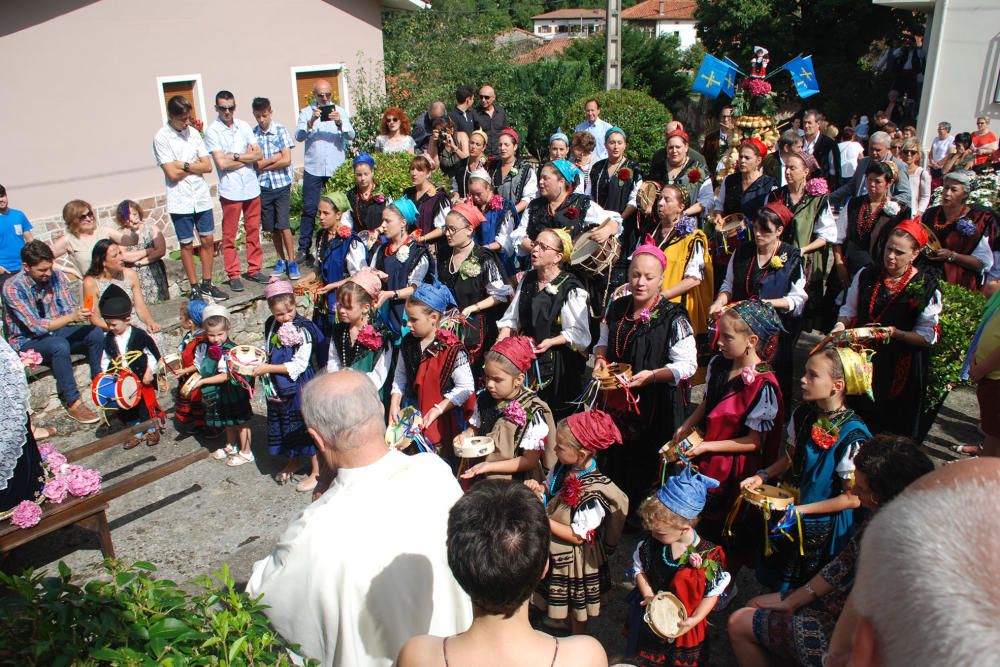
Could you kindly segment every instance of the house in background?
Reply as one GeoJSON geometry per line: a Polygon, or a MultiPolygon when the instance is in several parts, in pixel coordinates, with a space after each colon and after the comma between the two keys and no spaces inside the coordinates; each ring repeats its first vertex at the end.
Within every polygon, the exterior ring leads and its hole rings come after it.
{"type": "Polygon", "coordinates": [[[646,0],[622,11],[621,17],[624,23],[641,30],[651,37],[659,37],[665,35],[674,35],[680,38],[680,48],[688,48],[698,41],[695,13],[698,4],[693,0],[646,0]]]}
{"type": "Polygon", "coordinates": [[[545,39],[552,39],[556,37],[586,37],[603,30],[606,24],[606,11],[597,9],[571,9],[567,8],[552,11],[532,17],[534,34],[545,39]]]}
{"type": "MultiPolygon", "coordinates": [[[[53,0],[44,2],[5,2],[0,5],[0,62],[4,62],[3,91],[0,181],[9,191],[12,206],[24,210],[35,227],[35,237],[47,240],[63,233],[62,206],[75,197],[91,203],[102,222],[112,219],[114,207],[124,198],[139,200],[155,220],[163,222],[169,241],[174,242],[173,228],[164,210],[165,180],[151,153],[153,136],[166,120],[165,101],[174,94],[184,95],[192,101],[195,115],[208,125],[215,120],[214,94],[224,88],[236,94],[237,117],[252,124],[251,101],[256,96],[270,97],[276,120],[293,130],[299,107],[304,106],[316,78],[330,79],[337,102],[351,110],[348,75],[358,67],[371,67],[383,60],[382,9],[420,9],[429,6],[418,0],[287,0],[277,3],[260,0],[171,0],[53,0]]],[[[302,147],[292,150],[294,165],[302,165],[302,147]]]]}

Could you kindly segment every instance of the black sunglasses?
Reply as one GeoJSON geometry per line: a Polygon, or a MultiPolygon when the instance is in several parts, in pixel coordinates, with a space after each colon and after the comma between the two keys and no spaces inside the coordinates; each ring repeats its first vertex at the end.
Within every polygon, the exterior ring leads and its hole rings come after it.
{"type": "Polygon", "coordinates": [[[216,105],[216,108],[221,112],[229,111],[233,111],[235,109],[235,105],[228,106],[220,105],[216,105]]]}

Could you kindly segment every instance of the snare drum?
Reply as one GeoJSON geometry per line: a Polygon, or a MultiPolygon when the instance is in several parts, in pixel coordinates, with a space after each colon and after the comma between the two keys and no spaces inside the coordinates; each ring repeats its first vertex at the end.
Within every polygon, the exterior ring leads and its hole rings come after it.
{"type": "Polygon", "coordinates": [[[719,258],[727,258],[732,255],[742,242],[749,240],[750,236],[744,213],[733,213],[725,217],[715,225],[715,231],[710,243],[712,255],[719,258]]]}
{"type": "Polygon", "coordinates": [[[594,375],[594,380],[598,382],[599,388],[604,391],[616,390],[622,388],[622,381],[627,385],[631,380],[633,375],[631,365],[624,363],[607,363],[603,370],[597,371],[596,369],[594,375]]]}
{"type": "Polygon", "coordinates": [[[570,261],[571,266],[579,268],[584,273],[593,277],[599,277],[606,276],[619,257],[621,250],[620,243],[616,235],[610,235],[602,245],[591,239],[592,231],[585,231],[573,241],[573,248],[570,261]]]}
{"type": "Polygon", "coordinates": [[[92,383],[92,398],[96,406],[107,409],[130,409],[136,407],[140,400],[140,382],[138,377],[129,370],[124,370],[118,373],[101,372],[95,377],[92,383]]]}
{"type": "Polygon", "coordinates": [[[495,443],[493,439],[487,436],[463,437],[459,443],[454,446],[456,456],[465,459],[479,458],[487,456],[495,451],[495,443]]]}
{"type": "Polygon", "coordinates": [[[662,639],[671,640],[679,636],[679,624],[688,618],[686,609],[678,597],[672,593],[665,591],[661,591],[648,603],[644,616],[644,620],[648,625],[652,632],[662,639]]]}

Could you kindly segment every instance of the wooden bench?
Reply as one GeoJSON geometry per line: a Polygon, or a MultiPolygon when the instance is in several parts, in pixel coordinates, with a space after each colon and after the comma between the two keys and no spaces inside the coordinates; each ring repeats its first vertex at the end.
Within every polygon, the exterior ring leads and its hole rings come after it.
{"type": "MultiPolygon", "coordinates": [[[[5,558],[9,552],[18,547],[66,526],[76,525],[97,533],[100,542],[102,554],[107,558],[113,558],[115,554],[106,513],[111,500],[169,475],[207,457],[209,452],[202,447],[194,451],[161,464],[123,480],[105,487],[97,493],[86,497],[69,499],[60,504],[44,503],[41,521],[31,528],[23,529],[8,523],[0,528],[0,559],[5,558]]],[[[124,442],[137,428],[129,428],[73,449],[65,454],[68,462],[74,462],[124,442]]],[[[138,428],[145,429],[154,425],[152,420],[142,424],[138,428]]]]}

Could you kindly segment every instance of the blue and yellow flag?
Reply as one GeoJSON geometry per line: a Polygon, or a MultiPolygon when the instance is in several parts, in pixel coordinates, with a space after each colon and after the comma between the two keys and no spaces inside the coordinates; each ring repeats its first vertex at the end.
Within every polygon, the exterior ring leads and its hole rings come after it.
{"type": "Polygon", "coordinates": [[[732,96],[735,90],[735,73],[730,65],[707,53],[692,85],[692,90],[714,99],[722,92],[732,96]]]}
{"type": "Polygon", "coordinates": [[[815,72],[810,55],[805,57],[797,57],[788,62],[784,67],[792,76],[794,86],[801,99],[807,98],[820,92],[820,89],[816,77],[815,72]]]}

